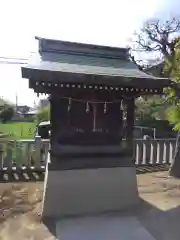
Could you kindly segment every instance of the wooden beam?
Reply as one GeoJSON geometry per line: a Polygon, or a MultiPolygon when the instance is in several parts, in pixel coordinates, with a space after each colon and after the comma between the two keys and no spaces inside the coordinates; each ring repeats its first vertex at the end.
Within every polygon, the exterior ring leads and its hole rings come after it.
{"type": "Polygon", "coordinates": [[[134,123],[135,107],[135,99],[133,98],[131,99],[129,99],[125,102],[127,102],[127,118],[126,135],[127,145],[129,154],[133,156],[133,133],[134,123]]]}

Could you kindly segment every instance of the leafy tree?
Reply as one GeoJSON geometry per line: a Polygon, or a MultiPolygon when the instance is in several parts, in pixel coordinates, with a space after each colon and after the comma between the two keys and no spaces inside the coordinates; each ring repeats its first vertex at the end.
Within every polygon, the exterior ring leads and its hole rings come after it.
{"type": "MultiPolygon", "coordinates": [[[[172,106],[168,109],[167,113],[167,117],[170,123],[174,124],[174,131],[178,131],[176,143],[176,147],[174,157],[169,171],[170,175],[176,177],[180,178],[180,96],[179,91],[176,87],[176,89],[171,89],[169,88],[165,90],[168,95],[168,99],[172,106]]],[[[177,38],[178,40],[175,47],[175,52],[173,57],[173,61],[171,63],[170,59],[166,59],[165,65],[165,69],[171,69],[170,75],[176,83],[180,83],[180,38],[177,38]]]]}
{"type": "Polygon", "coordinates": [[[3,108],[0,113],[0,118],[2,121],[4,123],[11,120],[14,114],[14,108],[12,106],[5,104],[3,108]]]}
{"type": "MultiPolygon", "coordinates": [[[[168,20],[164,21],[157,19],[151,19],[145,22],[139,32],[135,34],[135,51],[138,52],[153,53],[157,54],[158,53],[162,62],[161,67],[160,75],[164,77],[169,77],[173,75],[173,79],[175,77],[178,81],[178,74],[175,74],[175,72],[178,73],[178,68],[180,68],[180,65],[178,65],[176,58],[178,58],[178,52],[177,47],[179,44],[179,40],[178,36],[180,33],[180,19],[173,18],[168,20]]],[[[152,104],[153,97],[149,97],[148,101],[144,101],[143,111],[147,117],[148,114],[159,119],[165,118],[170,116],[170,114],[165,115],[169,105],[174,104],[175,92],[171,89],[166,89],[166,93],[168,96],[168,103],[163,98],[163,102],[159,96],[159,101],[157,98],[155,103],[152,104]]],[[[144,66],[139,64],[132,55],[131,60],[142,70],[144,70],[144,66]]],[[[169,113],[173,110],[170,108],[169,113]]],[[[142,103],[141,106],[142,109],[142,103]]]]}
{"type": "Polygon", "coordinates": [[[153,120],[165,120],[166,118],[166,110],[168,109],[169,105],[166,100],[166,99],[161,96],[152,96],[150,97],[144,98],[140,98],[136,100],[136,115],[141,117],[140,118],[140,119],[153,120]]]}
{"type": "Polygon", "coordinates": [[[45,107],[40,109],[39,110],[35,117],[35,119],[37,122],[38,123],[43,122],[41,121],[46,121],[50,120],[50,105],[49,105],[45,107]]]}
{"type": "MultiPolygon", "coordinates": [[[[143,27],[141,30],[141,32],[136,34],[136,51],[143,51],[147,53],[159,53],[160,58],[163,62],[161,72],[161,76],[172,77],[176,82],[180,82],[180,49],[179,45],[180,41],[179,37],[180,33],[180,20],[175,18],[170,19],[164,22],[158,19],[150,20],[144,23],[143,27]]],[[[173,89],[168,88],[165,92],[167,96],[168,102],[173,106],[167,110],[167,116],[170,122],[175,125],[174,129],[179,131],[179,133],[177,137],[177,141],[175,153],[169,172],[172,176],[176,177],[180,177],[180,118],[180,105],[179,96],[177,96],[177,92],[173,89]]],[[[132,61],[139,65],[132,56],[132,61]]],[[[138,67],[142,69],[142,66],[138,67]]]]}

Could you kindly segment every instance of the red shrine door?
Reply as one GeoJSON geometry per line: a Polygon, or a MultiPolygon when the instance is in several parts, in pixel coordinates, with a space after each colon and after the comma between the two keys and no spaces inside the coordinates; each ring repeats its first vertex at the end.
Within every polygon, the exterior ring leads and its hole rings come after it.
{"type": "Polygon", "coordinates": [[[122,138],[123,122],[122,112],[120,109],[120,104],[118,103],[113,103],[109,104],[98,104],[96,105],[95,118],[96,119],[95,123],[95,132],[100,136],[102,144],[112,145],[117,144],[119,143],[122,138]]]}
{"type": "Polygon", "coordinates": [[[54,130],[55,134],[57,135],[59,144],[82,145],[110,145],[119,144],[122,138],[122,112],[120,109],[120,104],[118,103],[109,104],[81,102],[82,101],[73,101],[69,106],[67,99],[63,100],[61,99],[59,103],[60,111],[56,115],[56,122],[59,122],[56,125],[57,130],[54,130]]]}

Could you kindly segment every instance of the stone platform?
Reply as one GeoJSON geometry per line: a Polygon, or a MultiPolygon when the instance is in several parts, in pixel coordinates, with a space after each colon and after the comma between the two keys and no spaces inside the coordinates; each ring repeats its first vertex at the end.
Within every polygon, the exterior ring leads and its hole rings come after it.
{"type": "Polygon", "coordinates": [[[135,167],[115,167],[113,168],[103,168],[72,170],[51,171],[46,169],[45,183],[44,188],[43,213],[43,217],[56,217],[60,218],[68,216],[79,216],[89,214],[100,214],[98,213],[117,211],[130,208],[138,203],[138,195],[136,175],[136,171],[135,167]]]}
{"type": "Polygon", "coordinates": [[[87,217],[62,220],[56,223],[56,235],[57,239],[66,240],[101,240],[99,239],[106,240],[156,240],[143,226],[138,219],[134,216],[126,216],[107,214],[109,215],[101,216],[87,217]]]}

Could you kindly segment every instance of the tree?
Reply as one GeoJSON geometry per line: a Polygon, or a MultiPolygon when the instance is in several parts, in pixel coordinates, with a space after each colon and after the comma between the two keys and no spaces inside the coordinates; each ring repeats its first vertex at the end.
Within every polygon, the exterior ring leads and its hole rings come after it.
{"type": "Polygon", "coordinates": [[[39,123],[43,121],[47,121],[50,120],[50,105],[47,106],[42,108],[40,109],[39,109],[38,113],[37,113],[35,118],[36,118],[37,123],[39,123]]]}
{"type": "Polygon", "coordinates": [[[166,118],[166,110],[168,109],[169,105],[164,97],[163,99],[162,96],[153,96],[151,97],[147,97],[146,99],[142,98],[137,99],[136,102],[136,114],[137,116],[141,116],[141,118],[152,120],[165,120],[166,118]]]}
{"type": "MultiPolygon", "coordinates": [[[[176,145],[175,152],[171,166],[169,172],[170,175],[177,178],[180,178],[180,96],[179,91],[175,91],[174,89],[167,89],[168,96],[168,100],[171,102],[172,106],[168,109],[167,113],[168,119],[174,126],[174,130],[178,132],[176,141],[176,145]]],[[[173,62],[170,62],[168,58],[166,61],[165,68],[167,69],[171,69],[171,76],[175,81],[176,83],[180,83],[180,38],[179,38],[177,43],[176,44],[173,58],[173,62]]]]}
{"type": "Polygon", "coordinates": [[[14,108],[12,106],[5,104],[3,108],[0,113],[0,118],[2,121],[4,123],[11,120],[14,114],[14,108]]]}
{"type": "MultiPolygon", "coordinates": [[[[170,19],[164,22],[157,19],[150,20],[144,23],[143,27],[141,30],[141,32],[136,34],[136,51],[142,51],[148,53],[159,53],[161,61],[163,62],[161,71],[161,75],[165,77],[172,77],[176,82],[180,82],[180,76],[179,72],[180,68],[180,49],[179,45],[180,41],[179,37],[180,33],[180,20],[175,18],[170,19]]],[[[179,131],[177,138],[176,148],[173,160],[170,169],[169,174],[175,177],[180,177],[180,121],[179,117],[180,107],[180,103],[175,91],[169,88],[170,89],[166,89],[166,93],[167,97],[169,103],[173,105],[167,112],[167,115],[171,123],[175,124],[175,130],[179,131]]],[[[132,56],[132,61],[136,62],[137,65],[139,65],[134,59],[132,56]]]]}
{"type": "MultiPolygon", "coordinates": [[[[180,19],[172,18],[172,19],[164,21],[162,21],[158,19],[152,19],[145,22],[140,32],[135,34],[135,49],[136,53],[137,51],[149,53],[158,53],[159,55],[160,60],[164,60],[165,59],[172,63],[170,67],[164,71],[164,66],[162,66],[162,74],[165,76],[170,76],[173,66],[173,62],[175,51],[175,47],[178,40],[177,36],[179,36],[180,30],[180,19]]],[[[132,61],[136,63],[139,67],[139,69],[143,67],[137,63],[134,58],[135,57],[131,57],[132,61]]]]}

